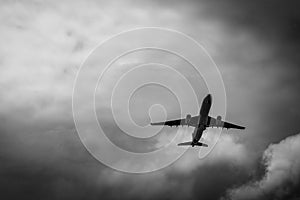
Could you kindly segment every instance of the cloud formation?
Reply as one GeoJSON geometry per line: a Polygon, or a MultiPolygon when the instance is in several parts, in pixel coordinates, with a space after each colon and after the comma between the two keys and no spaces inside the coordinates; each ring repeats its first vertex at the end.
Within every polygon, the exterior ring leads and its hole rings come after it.
{"type": "MultiPolygon", "coordinates": [[[[97,1],[89,0],[85,1],[2,1],[0,9],[0,95],[0,178],[1,198],[6,199],[135,199],[218,199],[228,193],[226,197],[234,199],[251,198],[277,198],[300,197],[296,190],[299,183],[299,135],[285,138],[295,132],[299,132],[299,72],[299,1],[243,1],[237,0],[221,1],[97,1]],[[246,125],[247,129],[242,134],[232,131],[224,133],[214,150],[204,159],[198,161],[198,151],[194,149],[190,150],[174,164],[160,171],[143,175],[124,174],[110,169],[96,161],[86,150],[78,138],[72,117],[71,98],[73,83],[78,69],[82,61],[97,44],[113,34],[128,29],[142,26],[159,26],[172,28],[188,33],[207,48],[219,66],[226,86],[228,102],[228,119],[246,125]],[[263,166],[256,162],[270,143],[278,143],[268,147],[263,156],[263,166]],[[261,167],[265,173],[261,176],[261,167]]],[[[112,134],[120,133],[118,129],[107,122],[106,125],[112,134]]],[[[156,145],[163,146],[170,138],[163,135],[156,145]]]]}
{"type": "Polygon", "coordinates": [[[251,181],[248,183],[228,191],[228,198],[231,199],[284,199],[289,198],[296,197],[297,193],[295,194],[299,186],[300,174],[300,159],[299,155],[300,149],[300,134],[288,137],[277,144],[271,144],[264,152],[262,160],[263,164],[265,168],[265,173],[261,179],[256,181],[251,181]]]}

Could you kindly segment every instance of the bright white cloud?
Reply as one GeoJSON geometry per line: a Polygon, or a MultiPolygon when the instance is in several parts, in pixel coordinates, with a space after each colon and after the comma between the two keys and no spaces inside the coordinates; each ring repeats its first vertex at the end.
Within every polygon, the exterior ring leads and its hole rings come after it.
{"type": "MultiPolygon", "coordinates": [[[[208,149],[209,153],[208,155],[201,159],[198,160],[199,148],[193,148],[189,149],[185,155],[174,165],[174,169],[184,173],[192,171],[201,166],[213,165],[217,163],[225,162],[230,163],[234,166],[238,166],[244,168],[252,166],[253,161],[248,159],[249,157],[246,147],[242,144],[237,141],[234,136],[223,132],[218,139],[218,135],[211,130],[209,130],[204,134],[204,138],[203,142],[209,145],[208,149]],[[212,149],[211,145],[215,143],[217,142],[213,149],[212,149]]],[[[185,138],[184,142],[192,140],[190,135],[185,138]]],[[[205,149],[201,149],[201,155],[206,155],[205,149]]]]}
{"type": "Polygon", "coordinates": [[[275,198],[282,198],[291,192],[299,182],[300,168],[300,159],[299,155],[300,149],[300,134],[297,135],[288,137],[277,144],[271,144],[265,151],[263,157],[263,161],[266,168],[266,172],[264,176],[259,180],[250,182],[246,184],[233,189],[228,192],[228,199],[265,199],[265,197],[271,195],[275,198]]]}

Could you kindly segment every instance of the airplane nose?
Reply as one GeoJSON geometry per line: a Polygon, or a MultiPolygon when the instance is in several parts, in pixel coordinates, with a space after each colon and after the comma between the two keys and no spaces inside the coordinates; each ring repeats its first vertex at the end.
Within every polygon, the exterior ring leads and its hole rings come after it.
{"type": "Polygon", "coordinates": [[[212,95],[210,94],[208,94],[206,98],[211,101],[212,99],[212,95]]]}

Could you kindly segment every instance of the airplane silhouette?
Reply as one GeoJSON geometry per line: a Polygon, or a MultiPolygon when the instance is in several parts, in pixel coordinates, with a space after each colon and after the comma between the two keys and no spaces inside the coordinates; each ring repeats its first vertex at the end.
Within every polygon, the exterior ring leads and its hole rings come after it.
{"type": "Polygon", "coordinates": [[[220,117],[219,115],[216,119],[208,115],[212,104],[212,97],[209,93],[203,100],[200,111],[200,114],[192,117],[189,113],[186,117],[187,118],[173,120],[162,122],[151,123],[151,125],[158,125],[175,126],[184,125],[191,126],[195,127],[194,131],[192,135],[192,140],[191,142],[187,142],[179,143],[178,146],[186,146],[191,145],[192,147],[197,146],[201,146],[208,147],[208,145],[200,142],[199,141],[202,136],[204,129],[205,131],[207,127],[218,127],[225,128],[230,129],[228,128],[241,129],[245,129],[245,127],[222,121],[221,115],[220,117]]]}

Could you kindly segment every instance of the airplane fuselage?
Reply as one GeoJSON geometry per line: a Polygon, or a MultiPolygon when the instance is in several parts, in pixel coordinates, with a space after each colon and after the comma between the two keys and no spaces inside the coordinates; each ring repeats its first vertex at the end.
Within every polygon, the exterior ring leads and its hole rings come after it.
{"type": "Polygon", "coordinates": [[[208,145],[199,141],[207,127],[226,128],[245,129],[245,127],[234,124],[229,122],[223,121],[221,116],[217,116],[216,118],[209,116],[209,114],[212,104],[212,97],[209,93],[203,100],[201,106],[199,115],[195,116],[191,116],[190,114],[186,115],[186,118],[181,119],[169,120],[161,122],[151,123],[151,125],[157,125],[174,126],[178,126],[182,125],[191,126],[195,127],[195,128],[192,135],[192,141],[179,143],[178,146],[201,146],[208,147],[208,145]]]}
{"type": "Polygon", "coordinates": [[[206,128],[206,125],[208,120],[208,116],[212,103],[212,98],[210,94],[208,94],[203,100],[200,111],[200,116],[198,124],[198,126],[196,127],[192,136],[193,136],[192,146],[194,146],[199,141],[202,136],[203,132],[206,128]]]}

